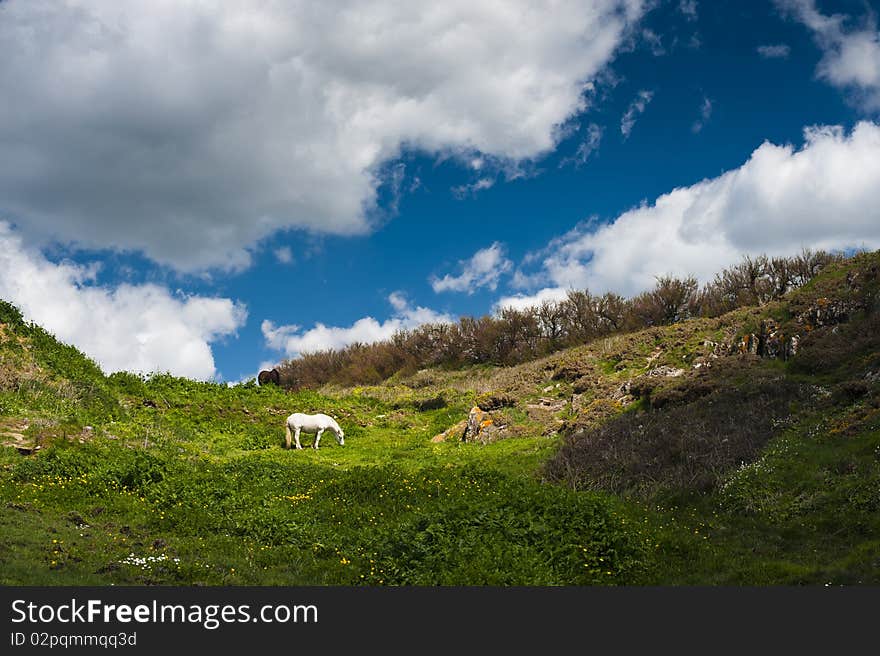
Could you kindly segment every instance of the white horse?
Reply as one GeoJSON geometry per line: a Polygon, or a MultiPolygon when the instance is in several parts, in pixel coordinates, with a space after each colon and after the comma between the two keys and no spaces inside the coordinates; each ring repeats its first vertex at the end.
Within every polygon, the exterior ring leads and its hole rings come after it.
{"type": "Polygon", "coordinates": [[[316,435],[313,446],[317,451],[322,433],[326,430],[331,430],[335,435],[337,441],[340,446],[344,446],[344,432],[334,419],[324,414],[316,414],[312,415],[300,413],[293,413],[286,419],[286,448],[291,449],[291,430],[294,430],[293,436],[297,450],[302,448],[300,441],[300,433],[315,433],[316,435]]]}

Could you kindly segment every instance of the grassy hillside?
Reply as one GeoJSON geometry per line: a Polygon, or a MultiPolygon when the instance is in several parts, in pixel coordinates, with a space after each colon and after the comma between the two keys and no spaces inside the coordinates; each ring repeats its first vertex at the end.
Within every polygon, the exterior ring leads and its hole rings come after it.
{"type": "Polygon", "coordinates": [[[0,553],[0,584],[679,584],[880,583],[880,550],[880,254],[873,253],[829,266],[819,277],[779,302],[600,340],[515,367],[480,366],[451,371],[429,369],[370,386],[287,392],[275,386],[205,384],[167,376],[103,375],[94,363],[23,319],[13,307],[0,302],[0,553]],[[347,433],[344,448],[325,435],[320,450],[284,451],[284,418],[293,411],[334,414],[347,433]],[[484,440],[462,442],[455,433],[431,440],[464,420],[476,402],[489,409],[496,431],[484,440]]]}

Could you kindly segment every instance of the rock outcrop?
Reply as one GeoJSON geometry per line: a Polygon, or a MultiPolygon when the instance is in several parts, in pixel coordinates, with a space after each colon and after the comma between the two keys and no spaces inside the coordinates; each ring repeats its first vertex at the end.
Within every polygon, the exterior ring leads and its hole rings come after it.
{"type": "Polygon", "coordinates": [[[643,376],[652,377],[678,377],[685,373],[685,370],[667,365],[662,365],[646,372],[643,376]]]}
{"type": "Polygon", "coordinates": [[[434,436],[430,441],[434,443],[462,441],[465,439],[465,435],[468,423],[467,420],[462,420],[446,430],[434,436]]]}
{"type": "Polygon", "coordinates": [[[464,435],[464,441],[471,442],[478,441],[485,444],[498,438],[505,426],[499,423],[493,414],[475,405],[470,411],[467,421],[467,428],[464,435]]]}
{"type": "Polygon", "coordinates": [[[467,419],[457,423],[445,431],[433,437],[430,442],[437,443],[451,441],[478,442],[485,444],[505,436],[507,426],[499,415],[483,409],[476,404],[470,410],[467,419]]]}
{"type": "Polygon", "coordinates": [[[747,333],[730,345],[729,352],[733,354],[749,354],[765,358],[778,358],[786,360],[793,356],[797,353],[800,338],[798,334],[786,334],[781,328],[777,321],[768,318],[762,321],[758,333],[747,333]]]}
{"type": "Polygon", "coordinates": [[[862,304],[852,300],[832,299],[825,297],[820,297],[804,311],[798,315],[797,320],[798,325],[803,325],[805,330],[809,331],[828,326],[833,326],[848,321],[851,315],[863,308],[862,304]]]}

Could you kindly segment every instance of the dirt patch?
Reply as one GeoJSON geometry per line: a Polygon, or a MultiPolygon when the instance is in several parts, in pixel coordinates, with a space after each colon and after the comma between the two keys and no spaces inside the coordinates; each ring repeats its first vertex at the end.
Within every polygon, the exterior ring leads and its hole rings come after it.
{"type": "Polygon", "coordinates": [[[34,438],[25,434],[30,427],[28,420],[14,419],[0,420],[0,446],[16,448],[22,454],[27,455],[39,449],[40,445],[36,442],[34,438]]]}

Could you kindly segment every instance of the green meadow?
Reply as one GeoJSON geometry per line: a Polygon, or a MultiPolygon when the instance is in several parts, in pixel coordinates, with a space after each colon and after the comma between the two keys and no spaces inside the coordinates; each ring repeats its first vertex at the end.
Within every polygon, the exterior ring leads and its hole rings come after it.
{"type": "MultiPolygon", "coordinates": [[[[0,584],[9,585],[808,585],[880,583],[880,352],[877,305],[863,304],[844,322],[806,337],[799,355],[785,361],[733,353],[714,360],[709,375],[693,367],[694,355],[708,343],[736,339],[766,317],[789,322],[818,298],[846,298],[845,271],[876,269],[878,255],[868,254],[843,263],[778,304],[742,309],[715,320],[696,319],[585,345],[517,366],[424,371],[370,386],[292,391],[251,382],[229,386],[161,375],[103,374],[91,360],[22,318],[13,306],[0,302],[0,554],[0,584]],[[498,415],[511,430],[489,443],[431,439],[464,419],[481,394],[501,389],[515,400],[498,415]],[[284,449],[284,420],[291,412],[323,412],[335,416],[347,434],[343,447],[326,432],[317,452],[306,434],[301,451],[284,449]],[[614,400],[612,391],[659,365],[684,368],[687,374],[652,385],[629,405],[614,400]],[[585,389],[583,371],[596,372],[596,386],[585,389]],[[536,410],[541,398],[560,403],[536,410]]],[[[870,301],[878,291],[874,282],[858,292],[870,301]]]]}

